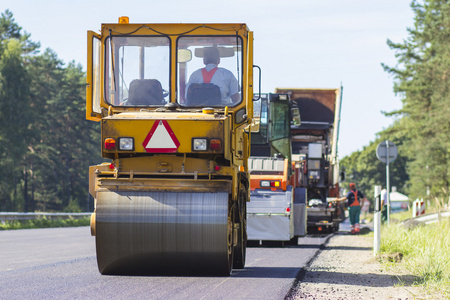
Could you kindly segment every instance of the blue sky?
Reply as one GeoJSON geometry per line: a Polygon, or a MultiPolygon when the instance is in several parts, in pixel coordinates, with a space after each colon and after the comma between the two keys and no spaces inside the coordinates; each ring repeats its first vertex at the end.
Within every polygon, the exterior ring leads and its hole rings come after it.
{"type": "Polygon", "coordinates": [[[227,1],[171,0],[166,1],[156,0],[144,1],[134,0],[86,1],[48,0],[44,1],[26,0],[0,0],[0,11],[11,10],[17,23],[27,32],[31,34],[31,40],[40,42],[42,49],[51,48],[66,63],[72,60],[86,66],[86,30],[99,31],[101,23],[116,23],[119,16],[129,16],[131,23],[246,23],[254,33],[254,63],[262,67],[262,82],[263,92],[273,92],[276,87],[321,88],[339,88],[341,82],[344,88],[340,131],[339,154],[341,158],[367,145],[375,139],[375,134],[392,124],[393,119],[385,117],[380,111],[392,111],[401,108],[401,99],[393,93],[393,78],[383,70],[380,63],[396,66],[395,54],[386,44],[387,38],[399,43],[407,37],[407,28],[413,26],[413,14],[410,7],[411,0],[376,0],[372,1],[350,0],[269,0],[231,0],[227,1]]]}

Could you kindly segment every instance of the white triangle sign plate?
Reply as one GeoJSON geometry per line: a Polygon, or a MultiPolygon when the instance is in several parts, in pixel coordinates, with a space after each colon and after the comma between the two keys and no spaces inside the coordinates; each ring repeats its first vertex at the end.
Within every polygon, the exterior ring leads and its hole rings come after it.
{"type": "Polygon", "coordinates": [[[166,120],[156,120],[147,136],[144,141],[143,144],[145,151],[149,153],[172,153],[176,152],[180,144],[174,133],[166,120]]]}

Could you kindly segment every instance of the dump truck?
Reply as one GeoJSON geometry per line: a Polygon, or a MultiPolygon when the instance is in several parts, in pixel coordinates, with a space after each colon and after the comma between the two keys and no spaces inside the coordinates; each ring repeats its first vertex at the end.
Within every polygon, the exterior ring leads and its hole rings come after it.
{"type": "Polygon", "coordinates": [[[248,240],[260,243],[271,241],[283,243],[293,241],[296,236],[304,236],[306,232],[306,217],[305,196],[301,202],[301,196],[305,191],[304,187],[299,190],[291,158],[291,121],[298,124],[300,120],[298,111],[292,110],[291,103],[287,94],[270,93],[262,95],[261,100],[255,103],[254,119],[258,129],[251,133],[251,155],[249,159],[250,181],[250,201],[247,208],[247,224],[248,240]]]}
{"type": "Polygon", "coordinates": [[[128,17],[120,17],[118,23],[102,24],[100,32],[88,31],[86,119],[101,123],[101,154],[107,161],[89,168],[89,191],[95,201],[95,209],[91,217],[91,233],[95,238],[97,263],[100,274],[151,274],[158,273],[230,275],[232,269],[244,268],[246,253],[246,205],[249,200],[249,184],[248,159],[250,152],[250,131],[245,129],[251,124],[253,111],[253,32],[244,24],[162,24],[130,23],[128,17]],[[201,83],[190,80],[195,70],[204,70],[206,57],[209,52],[219,53],[220,64],[216,71],[235,79],[236,94],[227,96],[228,88],[214,81],[214,75],[201,83]]]}
{"type": "Polygon", "coordinates": [[[301,117],[301,124],[291,124],[292,140],[292,159],[297,165],[297,185],[306,189],[307,205],[307,233],[318,232],[333,232],[339,229],[339,224],[345,219],[343,205],[332,201],[335,197],[339,197],[339,184],[341,173],[339,168],[338,151],[339,126],[342,97],[342,87],[335,89],[291,88],[276,88],[274,92],[289,94],[294,109],[298,109],[301,117]]]}

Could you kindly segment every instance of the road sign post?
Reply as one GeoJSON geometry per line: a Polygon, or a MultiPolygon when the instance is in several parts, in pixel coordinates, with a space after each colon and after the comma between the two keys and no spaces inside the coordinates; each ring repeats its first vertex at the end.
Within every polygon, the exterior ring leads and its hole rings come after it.
{"type": "Polygon", "coordinates": [[[387,224],[389,224],[390,218],[390,188],[389,163],[394,161],[397,158],[398,152],[396,145],[392,142],[387,140],[385,142],[381,142],[377,147],[376,153],[379,160],[385,163],[386,163],[386,178],[387,200],[387,224]]]}

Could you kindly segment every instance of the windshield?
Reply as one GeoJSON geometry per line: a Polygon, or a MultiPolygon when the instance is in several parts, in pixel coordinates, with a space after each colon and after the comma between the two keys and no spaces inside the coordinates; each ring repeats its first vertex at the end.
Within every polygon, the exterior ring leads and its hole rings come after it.
{"type": "Polygon", "coordinates": [[[290,133],[290,124],[289,103],[286,101],[272,101],[270,107],[270,116],[272,128],[271,129],[271,140],[276,140],[286,138],[288,138],[290,133]]]}
{"type": "Polygon", "coordinates": [[[166,104],[168,100],[170,65],[170,41],[167,37],[139,36],[113,36],[106,40],[106,93],[106,99],[111,105],[128,106],[160,106],[166,104]]]}
{"type": "Polygon", "coordinates": [[[241,93],[242,67],[242,42],[240,38],[236,36],[187,36],[178,38],[177,45],[178,53],[177,102],[183,106],[204,107],[219,107],[232,106],[236,105],[242,101],[241,93]],[[188,53],[188,55],[180,55],[180,53],[188,53]]]}

